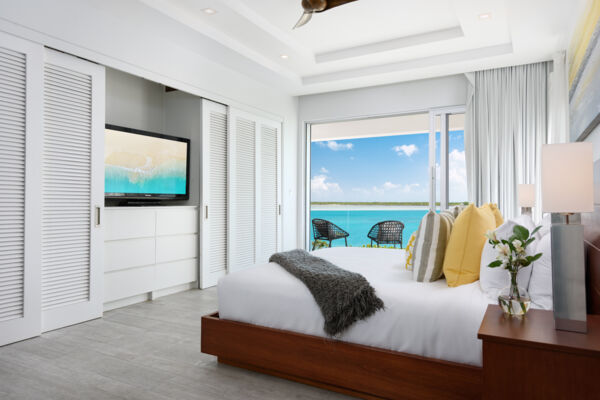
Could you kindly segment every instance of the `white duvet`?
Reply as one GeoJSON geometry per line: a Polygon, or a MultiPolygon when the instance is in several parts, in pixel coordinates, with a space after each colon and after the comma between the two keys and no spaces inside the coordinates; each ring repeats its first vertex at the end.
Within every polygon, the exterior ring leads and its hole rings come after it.
{"type": "MultiPolygon", "coordinates": [[[[476,337],[487,306],[491,302],[482,291],[478,282],[454,288],[448,288],[444,279],[431,283],[420,283],[412,280],[412,273],[404,268],[404,252],[400,250],[356,248],[329,248],[315,251],[314,255],[328,260],[342,268],[362,274],[376,290],[377,295],[384,301],[385,308],[367,319],[356,323],[338,337],[339,340],[444,360],[480,366],[482,362],[481,342],[476,337]]],[[[222,277],[218,285],[219,313],[221,318],[312,335],[326,337],[323,329],[324,319],[310,292],[302,282],[273,262],[257,266],[222,277]]]]}

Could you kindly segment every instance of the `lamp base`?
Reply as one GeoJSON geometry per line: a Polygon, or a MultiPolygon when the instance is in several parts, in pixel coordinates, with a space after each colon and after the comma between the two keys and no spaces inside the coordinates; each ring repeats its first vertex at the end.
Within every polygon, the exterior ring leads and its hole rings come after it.
{"type": "Polygon", "coordinates": [[[581,219],[579,214],[574,214],[567,216],[560,214],[552,214],[551,241],[553,304],[556,329],[582,333],[587,332],[586,290],[585,281],[585,265],[584,248],[583,227],[580,223],[581,219]]]}
{"type": "Polygon", "coordinates": [[[555,330],[561,330],[580,333],[587,333],[587,321],[571,320],[567,319],[555,318],[555,330]]]}

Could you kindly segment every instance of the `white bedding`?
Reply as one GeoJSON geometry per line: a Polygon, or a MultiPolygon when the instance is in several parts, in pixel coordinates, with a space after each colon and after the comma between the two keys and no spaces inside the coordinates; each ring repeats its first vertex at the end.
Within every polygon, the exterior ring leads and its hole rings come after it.
{"type": "MultiPolygon", "coordinates": [[[[356,248],[329,248],[315,251],[314,255],[327,259],[339,267],[362,274],[371,284],[385,304],[385,309],[364,320],[356,323],[338,337],[340,340],[433,358],[480,366],[482,362],[481,344],[476,336],[487,306],[491,302],[483,293],[478,282],[454,288],[448,288],[444,279],[431,283],[420,283],[412,280],[412,273],[404,269],[404,252],[400,250],[356,248]]],[[[218,284],[219,312],[221,318],[312,335],[326,337],[323,328],[324,320],[316,303],[305,285],[278,265],[271,263],[260,265],[222,277],[218,284]]]]}

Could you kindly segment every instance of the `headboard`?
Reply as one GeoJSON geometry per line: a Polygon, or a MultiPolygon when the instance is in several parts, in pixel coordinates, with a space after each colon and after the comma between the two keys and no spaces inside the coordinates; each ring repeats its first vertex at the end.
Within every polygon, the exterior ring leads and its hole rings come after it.
{"type": "Polygon", "coordinates": [[[600,159],[594,163],[594,188],[595,212],[587,214],[582,214],[582,222],[584,226],[584,233],[586,257],[586,272],[587,310],[589,314],[600,314],[600,159]]]}

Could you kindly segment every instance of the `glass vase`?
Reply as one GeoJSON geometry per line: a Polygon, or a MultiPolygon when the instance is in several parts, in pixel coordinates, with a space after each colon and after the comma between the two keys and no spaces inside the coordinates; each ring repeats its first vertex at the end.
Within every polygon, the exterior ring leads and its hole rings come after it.
{"type": "Polygon", "coordinates": [[[531,299],[527,290],[517,285],[517,277],[518,271],[508,271],[510,279],[510,285],[500,291],[498,298],[498,304],[506,314],[513,316],[522,316],[527,313],[531,303],[531,299]]]}

